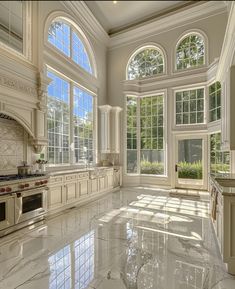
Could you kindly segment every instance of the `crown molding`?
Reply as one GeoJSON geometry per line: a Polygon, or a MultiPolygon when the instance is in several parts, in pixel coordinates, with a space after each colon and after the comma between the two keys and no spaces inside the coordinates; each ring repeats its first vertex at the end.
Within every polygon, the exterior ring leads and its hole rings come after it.
{"type": "Polygon", "coordinates": [[[233,58],[235,55],[235,2],[231,1],[229,12],[227,27],[226,26],[225,36],[221,52],[220,57],[217,74],[216,75],[216,79],[219,80],[223,80],[223,79],[226,75],[227,71],[230,67],[232,64],[233,58]]]}
{"type": "Polygon", "coordinates": [[[61,1],[62,5],[68,9],[79,19],[86,29],[96,40],[105,45],[108,46],[110,39],[107,33],[92,13],[84,2],[85,1],[61,1]]]}
{"type": "Polygon", "coordinates": [[[227,5],[222,1],[209,1],[202,4],[183,10],[162,18],[138,27],[131,29],[130,30],[110,37],[109,46],[109,50],[111,50],[140,40],[147,38],[147,37],[165,32],[175,28],[178,26],[186,25],[199,20],[222,13],[227,12],[227,5]]]}

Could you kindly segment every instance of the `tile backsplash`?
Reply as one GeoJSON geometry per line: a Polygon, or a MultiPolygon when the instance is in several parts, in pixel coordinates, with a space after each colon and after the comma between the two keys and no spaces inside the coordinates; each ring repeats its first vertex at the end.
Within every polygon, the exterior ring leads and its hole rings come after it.
{"type": "Polygon", "coordinates": [[[25,141],[25,131],[23,127],[14,120],[8,120],[0,118],[0,137],[1,135],[0,142],[0,174],[8,174],[17,173],[17,166],[20,165],[25,158],[24,149],[27,144],[25,141]]]}

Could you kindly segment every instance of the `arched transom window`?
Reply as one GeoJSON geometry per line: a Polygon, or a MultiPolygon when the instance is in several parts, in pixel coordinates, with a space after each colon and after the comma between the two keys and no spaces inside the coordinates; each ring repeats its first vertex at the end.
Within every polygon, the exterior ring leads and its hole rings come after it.
{"type": "Polygon", "coordinates": [[[148,47],[146,47],[142,48],[136,52],[134,54],[130,59],[128,63],[127,70],[127,79],[131,80],[134,79],[144,78],[153,76],[158,74],[162,74],[164,71],[164,59],[162,51],[156,47],[152,46],[148,47]]]}
{"type": "Polygon", "coordinates": [[[48,35],[48,42],[50,43],[68,57],[72,59],[72,60],[86,71],[91,74],[93,74],[93,72],[90,59],[86,48],[84,42],[82,35],[75,29],[76,28],[62,19],[55,19],[51,24],[49,28],[48,35]]]}
{"type": "Polygon", "coordinates": [[[190,34],[182,39],[178,45],[176,51],[176,69],[179,70],[184,69],[201,66],[205,63],[205,46],[203,38],[198,34],[190,34]]]}

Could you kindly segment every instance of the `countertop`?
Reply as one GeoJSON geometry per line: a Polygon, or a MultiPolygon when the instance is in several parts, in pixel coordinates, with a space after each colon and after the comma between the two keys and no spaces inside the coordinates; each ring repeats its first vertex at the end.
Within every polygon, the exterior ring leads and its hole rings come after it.
{"type": "Polygon", "coordinates": [[[213,182],[214,182],[221,193],[222,195],[227,196],[234,196],[235,198],[235,174],[211,174],[210,177],[213,182]]]}
{"type": "Polygon", "coordinates": [[[45,173],[49,176],[53,176],[67,174],[83,172],[90,172],[99,170],[110,169],[116,169],[121,167],[117,165],[113,165],[115,166],[101,166],[86,168],[82,168],[68,169],[54,170],[48,171],[45,173]]]}

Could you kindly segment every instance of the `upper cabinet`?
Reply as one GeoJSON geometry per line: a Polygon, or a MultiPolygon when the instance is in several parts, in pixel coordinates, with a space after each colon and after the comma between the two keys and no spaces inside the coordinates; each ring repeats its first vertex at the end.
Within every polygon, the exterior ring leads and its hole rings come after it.
{"type": "Polygon", "coordinates": [[[99,135],[100,139],[99,146],[101,154],[102,153],[119,153],[120,151],[120,113],[122,109],[119,107],[112,107],[108,105],[102,105],[104,106],[99,106],[100,116],[100,131],[99,135]]]}
{"type": "Polygon", "coordinates": [[[230,67],[231,68],[227,71],[227,75],[224,79],[222,89],[223,87],[222,104],[222,123],[221,121],[222,128],[221,126],[222,136],[221,144],[223,150],[235,150],[235,115],[234,111],[235,103],[235,65],[234,65],[230,67]]]}

